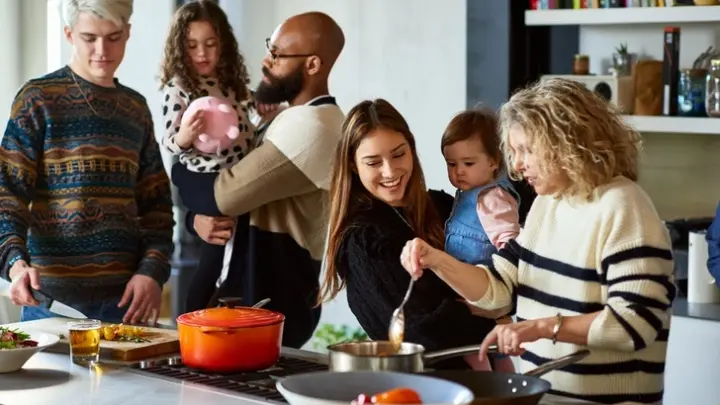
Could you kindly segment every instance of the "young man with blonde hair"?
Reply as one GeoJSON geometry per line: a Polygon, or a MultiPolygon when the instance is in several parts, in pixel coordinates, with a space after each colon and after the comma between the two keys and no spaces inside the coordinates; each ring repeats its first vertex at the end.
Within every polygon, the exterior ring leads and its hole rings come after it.
{"type": "Polygon", "coordinates": [[[15,97],[6,130],[0,144],[0,276],[11,282],[10,295],[15,305],[22,305],[22,321],[57,316],[39,305],[49,297],[78,309],[89,317],[114,322],[154,322],[159,314],[162,285],[169,279],[173,221],[169,183],[154,136],[152,118],[144,96],[118,82],[114,75],[123,58],[130,31],[133,0],[63,0],[64,34],[74,50],[68,66],[24,83],[15,97]],[[44,294],[32,294],[37,289],[44,294]]]}

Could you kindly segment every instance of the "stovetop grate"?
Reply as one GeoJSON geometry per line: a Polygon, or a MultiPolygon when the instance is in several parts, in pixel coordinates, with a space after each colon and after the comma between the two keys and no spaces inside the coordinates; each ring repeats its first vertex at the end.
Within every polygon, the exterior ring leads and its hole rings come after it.
{"type": "Polygon", "coordinates": [[[275,387],[277,378],[295,374],[317,371],[327,371],[328,366],[305,360],[281,356],[276,365],[268,369],[255,372],[250,372],[235,374],[223,374],[209,373],[187,367],[181,364],[160,364],[147,367],[141,367],[140,371],[158,376],[226,390],[282,403],[288,403],[275,387]]]}

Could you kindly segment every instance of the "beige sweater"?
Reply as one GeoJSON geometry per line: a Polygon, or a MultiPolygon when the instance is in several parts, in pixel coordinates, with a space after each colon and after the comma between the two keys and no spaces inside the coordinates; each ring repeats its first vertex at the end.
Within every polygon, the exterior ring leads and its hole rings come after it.
{"type": "Polygon", "coordinates": [[[318,106],[296,106],[281,112],[268,129],[262,144],[231,168],[221,171],[214,188],[218,207],[224,215],[237,216],[251,211],[251,224],[268,231],[288,234],[302,247],[308,250],[314,259],[321,260],[328,221],[327,206],[332,157],[340,137],[340,130],[344,115],[337,105],[326,104],[318,106]]]}
{"type": "MultiPolygon", "coordinates": [[[[490,284],[484,297],[473,304],[486,309],[494,309],[510,304],[513,294],[517,294],[516,314],[519,320],[552,317],[559,313],[568,316],[600,312],[590,327],[588,339],[591,355],[578,364],[546,375],[554,391],[570,396],[602,403],[634,402],[651,403],[662,399],[663,377],[670,323],[670,306],[675,294],[671,245],[667,229],[660,219],[649,197],[637,184],[623,177],[617,177],[610,184],[597,188],[593,202],[572,201],[545,196],[536,198],[522,231],[516,241],[493,257],[494,267],[488,270],[490,284]]],[[[527,352],[521,358],[521,368],[526,371],[545,361],[569,354],[583,348],[572,344],[540,340],[526,345],[527,352]]]]}

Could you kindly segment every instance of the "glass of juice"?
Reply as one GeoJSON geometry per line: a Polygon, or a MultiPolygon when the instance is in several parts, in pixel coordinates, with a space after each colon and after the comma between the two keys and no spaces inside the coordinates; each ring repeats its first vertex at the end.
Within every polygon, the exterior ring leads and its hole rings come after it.
{"type": "Polygon", "coordinates": [[[84,365],[91,365],[97,363],[99,360],[101,325],[101,320],[85,319],[80,320],[75,320],[68,322],[69,337],[72,361],[77,364],[84,365]]]}

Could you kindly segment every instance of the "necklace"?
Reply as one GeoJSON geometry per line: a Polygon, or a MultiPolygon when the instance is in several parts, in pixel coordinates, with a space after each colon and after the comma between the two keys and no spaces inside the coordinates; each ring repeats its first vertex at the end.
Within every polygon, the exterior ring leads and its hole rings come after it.
{"type": "Polygon", "coordinates": [[[108,116],[104,116],[98,113],[94,108],[85,93],[82,89],[75,76],[74,72],[70,68],[70,73],[74,83],[78,89],[88,105],[95,115],[101,118],[108,119],[112,118],[116,114],[119,104],[119,100],[116,96],[116,102],[115,107],[112,113],[108,116]]]}
{"type": "Polygon", "coordinates": [[[414,231],[413,227],[412,226],[407,220],[404,216],[397,208],[393,207],[392,207],[395,212],[403,221],[410,229],[414,231]]]}

